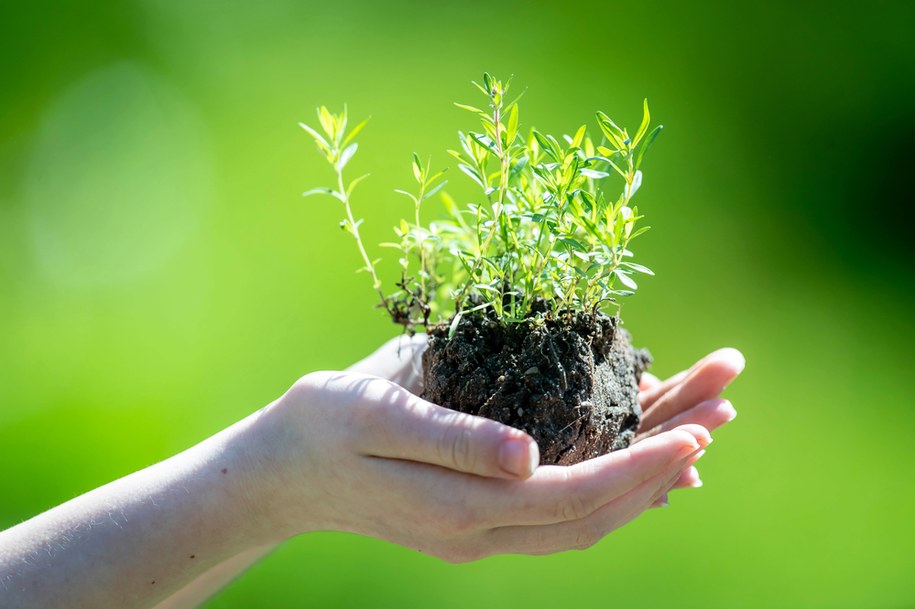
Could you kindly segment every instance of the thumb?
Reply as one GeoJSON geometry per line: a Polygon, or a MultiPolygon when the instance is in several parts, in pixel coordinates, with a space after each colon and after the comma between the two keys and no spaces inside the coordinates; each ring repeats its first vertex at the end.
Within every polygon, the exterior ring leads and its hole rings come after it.
{"type": "Polygon", "coordinates": [[[422,393],[422,354],[427,344],[427,336],[421,332],[411,336],[403,334],[390,339],[370,355],[350,366],[347,371],[382,377],[395,383],[416,394],[422,393]]]}
{"type": "Polygon", "coordinates": [[[362,450],[374,456],[401,459],[431,464],[454,470],[486,477],[524,479],[531,476],[539,464],[539,450],[535,441],[524,432],[491,420],[451,410],[428,402],[392,384],[372,406],[372,414],[364,419],[371,427],[364,435],[362,450]]]}

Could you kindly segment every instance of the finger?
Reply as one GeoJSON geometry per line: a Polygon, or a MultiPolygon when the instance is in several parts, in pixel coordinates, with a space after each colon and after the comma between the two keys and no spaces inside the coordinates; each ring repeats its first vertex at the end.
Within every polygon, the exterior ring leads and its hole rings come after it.
{"type": "Polygon", "coordinates": [[[680,476],[673,485],[673,489],[694,488],[699,488],[704,485],[697,468],[695,466],[691,466],[683,471],[680,476]]]}
{"type": "Polygon", "coordinates": [[[705,400],[717,397],[721,392],[744,368],[745,361],[741,353],[734,349],[721,349],[709,355],[687,373],[684,379],[661,396],[645,410],[639,430],[651,429],[705,400]]]}
{"type": "Polygon", "coordinates": [[[542,467],[527,481],[508,492],[500,488],[487,495],[480,495],[474,502],[487,506],[488,523],[494,527],[506,525],[544,525],[583,519],[610,502],[658,475],[669,475],[692,463],[692,458],[712,441],[708,432],[699,426],[684,426],[625,449],[569,467],[553,466],[542,467]]]}
{"type": "Polygon", "coordinates": [[[422,392],[422,354],[425,350],[427,345],[427,334],[418,333],[412,336],[405,334],[400,335],[389,340],[370,355],[349,367],[348,371],[377,376],[393,382],[418,395],[422,392]]]}
{"type": "Polygon", "coordinates": [[[682,468],[690,457],[707,445],[710,440],[704,430],[691,432],[685,428],[670,433],[651,445],[637,446],[567,468],[547,468],[515,495],[521,502],[505,512],[503,518],[506,524],[549,524],[585,518],[605,504],[626,493],[652,477],[682,468]]]}
{"type": "Polygon", "coordinates": [[[458,531],[485,530],[503,526],[550,524],[583,518],[657,474],[674,475],[693,462],[697,452],[710,441],[707,432],[697,426],[688,426],[652,438],[632,448],[569,467],[542,465],[530,479],[523,481],[510,481],[466,475],[421,463],[391,459],[371,459],[366,465],[371,468],[373,479],[385,480],[385,488],[396,489],[398,499],[407,505],[419,506],[446,521],[459,524],[450,527],[458,531]]]}
{"type": "Polygon", "coordinates": [[[665,493],[680,475],[680,469],[672,473],[667,471],[647,479],[626,493],[603,506],[583,519],[548,525],[500,527],[489,532],[486,536],[491,553],[512,553],[534,555],[548,554],[571,549],[587,549],[611,532],[629,522],[647,509],[665,493]]]}
{"type": "Polygon", "coordinates": [[[640,392],[639,394],[640,404],[643,410],[647,410],[654,402],[672,388],[681,382],[687,375],[689,371],[684,370],[663,381],[659,381],[659,383],[648,387],[643,390],[640,385],[640,392]]]}
{"type": "MultiPolygon", "coordinates": [[[[679,478],[673,484],[669,490],[688,488],[698,488],[704,486],[696,466],[689,466],[681,471],[679,478]]],[[[652,508],[669,506],[669,493],[665,493],[652,503],[652,508]]],[[[697,460],[701,457],[701,453],[694,458],[697,460]]]]}
{"type": "Polygon", "coordinates": [[[647,438],[656,435],[685,424],[698,424],[711,431],[733,420],[737,414],[731,403],[727,400],[720,398],[716,398],[711,400],[707,400],[675,416],[654,428],[644,431],[636,437],[636,443],[647,438]]]}
{"type": "Polygon", "coordinates": [[[360,399],[353,405],[359,412],[358,420],[354,421],[356,450],[365,455],[421,462],[479,476],[519,479],[529,478],[539,463],[539,452],[536,442],[524,432],[491,420],[444,408],[423,400],[394,384],[383,380],[352,375],[363,383],[360,399]]]}
{"type": "Polygon", "coordinates": [[[639,382],[639,389],[640,393],[648,390],[661,384],[661,381],[654,375],[648,372],[643,372],[639,382]]]}
{"type": "Polygon", "coordinates": [[[651,508],[667,507],[670,505],[669,500],[669,492],[664,493],[657,499],[651,504],[651,508]]]}

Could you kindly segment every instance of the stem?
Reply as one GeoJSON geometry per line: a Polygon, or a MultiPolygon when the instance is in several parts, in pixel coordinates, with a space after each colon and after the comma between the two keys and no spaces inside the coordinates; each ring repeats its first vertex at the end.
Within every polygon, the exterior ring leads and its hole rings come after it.
{"type": "Polygon", "coordinates": [[[504,220],[502,216],[503,200],[507,177],[506,160],[499,135],[500,106],[494,106],[493,120],[494,118],[497,151],[500,161],[500,179],[499,196],[497,201],[493,224],[484,242],[480,247],[480,255],[475,261],[467,281],[455,299],[456,312],[460,310],[468,289],[475,281],[475,276],[481,265],[483,258],[487,252],[498,227],[502,227],[504,220]]]}
{"type": "Polygon", "coordinates": [[[371,275],[374,287],[378,294],[385,309],[390,313],[388,302],[381,288],[381,283],[377,275],[374,265],[368,256],[359,233],[358,226],[354,218],[352,213],[348,195],[345,189],[342,170],[337,169],[338,187],[338,191],[343,197],[343,202],[348,222],[351,229],[351,233],[355,239],[360,253],[367,269],[371,275]]]}
{"type": "MultiPolygon", "coordinates": [[[[419,276],[421,296],[425,305],[427,300],[426,287],[424,273],[426,272],[425,257],[425,249],[424,245],[425,239],[425,233],[418,244],[419,249],[420,265],[419,276]]],[[[416,201],[415,210],[415,223],[418,231],[423,231],[420,222],[420,208],[425,192],[425,180],[420,185],[419,194],[416,201]]]]}

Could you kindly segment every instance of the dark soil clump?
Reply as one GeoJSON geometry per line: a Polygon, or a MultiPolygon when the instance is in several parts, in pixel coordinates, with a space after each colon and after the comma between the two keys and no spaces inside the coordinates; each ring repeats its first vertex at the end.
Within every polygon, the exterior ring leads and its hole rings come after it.
{"type": "Polygon", "coordinates": [[[649,352],[631,347],[629,333],[619,327],[619,319],[576,311],[552,317],[537,317],[518,324],[503,325],[492,316],[479,314],[462,317],[452,338],[448,339],[449,325],[429,329],[429,345],[423,357],[425,399],[448,408],[486,417],[527,431],[539,444],[542,464],[570,465],[628,446],[635,434],[641,414],[638,398],[638,381],[651,362],[649,352]]]}

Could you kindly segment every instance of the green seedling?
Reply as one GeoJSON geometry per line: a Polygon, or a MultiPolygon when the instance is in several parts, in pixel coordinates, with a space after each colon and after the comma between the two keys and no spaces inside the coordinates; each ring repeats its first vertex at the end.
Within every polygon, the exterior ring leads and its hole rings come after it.
{"type": "Polygon", "coordinates": [[[411,200],[413,212],[393,229],[397,239],[381,246],[399,251],[400,279],[394,291],[385,292],[376,269],[378,262],[367,254],[350,202],[355,187],[365,176],[346,181],[343,171],[359,147],[354,139],[365,124],[364,120],[347,132],[347,111],[335,115],[322,106],[318,111],[318,128],[303,125],[336,173],[336,187],[311,189],[304,195],[325,194],[337,198],[344,208],[343,228],[355,239],[364,266],[386,312],[408,331],[450,320],[454,329],[463,315],[489,308],[504,324],[515,323],[540,315],[555,315],[574,310],[619,312],[619,297],[631,295],[637,289],[636,274],[653,275],[651,270],[633,261],[630,243],[648,230],[633,199],[643,182],[641,167],[646,153],[662,129],[660,125],[649,131],[650,115],[646,99],[640,126],[632,135],[602,112],[596,113],[596,139],[583,124],[573,135],[560,138],[531,129],[522,135],[518,99],[508,100],[510,84],[484,74],[482,84],[474,83],[485,98],[485,109],[456,103],[479,119],[479,129],[458,133],[458,148],[449,151],[459,171],[479,188],[478,199],[460,204],[447,194],[443,171],[434,171],[415,154],[412,158],[414,189],[395,191],[411,200]],[[423,203],[437,195],[443,199],[448,216],[424,225],[419,218],[423,203]]]}

